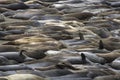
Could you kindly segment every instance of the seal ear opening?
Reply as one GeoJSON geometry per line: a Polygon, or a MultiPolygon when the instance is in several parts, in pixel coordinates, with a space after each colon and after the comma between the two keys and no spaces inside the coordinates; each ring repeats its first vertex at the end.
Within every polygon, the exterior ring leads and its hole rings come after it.
{"type": "Polygon", "coordinates": [[[79,31],[78,35],[79,35],[80,40],[84,40],[84,35],[79,31]]]}
{"type": "Polygon", "coordinates": [[[99,43],[99,49],[104,49],[104,45],[102,40],[100,40],[99,43]]]}

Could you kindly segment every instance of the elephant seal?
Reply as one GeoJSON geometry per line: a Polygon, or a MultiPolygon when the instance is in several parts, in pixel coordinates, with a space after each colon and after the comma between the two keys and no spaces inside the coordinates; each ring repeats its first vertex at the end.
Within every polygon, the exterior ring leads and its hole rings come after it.
{"type": "Polygon", "coordinates": [[[107,38],[111,36],[111,34],[107,28],[101,27],[103,28],[99,27],[101,28],[93,27],[86,27],[86,29],[90,30],[94,33],[98,35],[99,37],[103,38],[107,38]]]}
{"type": "Polygon", "coordinates": [[[49,78],[52,80],[93,80],[90,78],[86,78],[82,77],[78,78],[64,78],[58,77],[49,78]]]}
{"type": "Polygon", "coordinates": [[[0,8],[0,13],[2,13],[10,11],[9,9],[4,8],[0,8]]]}
{"type": "Polygon", "coordinates": [[[17,26],[8,26],[4,29],[7,30],[18,30],[16,29],[21,30],[25,30],[30,28],[27,26],[19,26],[15,25],[17,26]]]}
{"type": "Polygon", "coordinates": [[[3,56],[0,56],[0,65],[9,65],[16,64],[18,63],[14,60],[9,60],[3,56]]]}
{"type": "Polygon", "coordinates": [[[6,5],[5,8],[7,8],[13,10],[24,9],[28,9],[30,7],[25,4],[21,2],[18,3],[14,3],[6,5]]]}
{"type": "Polygon", "coordinates": [[[66,58],[61,61],[66,61],[72,64],[90,64],[88,60],[87,60],[85,55],[83,54],[85,53],[81,53],[81,56],[77,57],[79,56],[70,57],[72,56],[69,57],[69,56],[66,58]]]}
{"type": "Polygon", "coordinates": [[[28,65],[21,64],[19,65],[12,65],[0,66],[0,71],[9,71],[22,70],[34,70],[32,68],[27,66],[28,65]]]}
{"type": "Polygon", "coordinates": [[[110,38],[102,39],[105,49],[106,49],[110,51],[114,51],[113,50],[119,49],[120,45],[120,38],[118,37],[108,37],[110,38]]]}
{"type": "Polygon", "coordinates": [[[113,2],[109,1],[102,1],[102,3],[107,4],[109,6],[116,7],[120,7],[120,1],[115,2],[117,1],[114,2],[113,0],[113,2]]]}
{"type": "Polygon", "coordinates": [[[5,16],[2,14],[0,14],[0,22],[4,22],[5,20],[5,16]]]}
{"type": "Polygon", "coordinates": [[[19,45],[24,44],[31,44],[37,42],[43,42],[52,41],[56,41],[53,39],[48,37],[38,36],[32,36],[28,37],[25,37],[18,39],[12,42],[15,44],[21,44],[19,45]]]}
{"type": "MultiPolygon", "coordinates": [[[[115,72],[107,67],[108,66],[102,65],[97,64],[95,68],[93,70],[92,68],[88,69],[88,72],[87,77],[89,77],[93,79],[96,77],[101,76],[115,75],[116,75],[116,72],[115,72]]],[[[89,67],[88,66],[88,68],[89,68],[89,67]]]]}
{"type": "Polygon", "coordinates": [[[45,12],[43,10],[35,9],[27,9],[29,10],[24,10],[17,13],[13,15],[12,14],[12,18],[18,19],[22,19],[27,20],[33,17],[34,16],[43,16],[45,12]]]}
{"type": "Polygon", "coordinates": [[[44,67],[34,68],[37,70],[41,70],[41,71],[54,69],[66,69],[66,68],[74,70],[79,70],[79,69],[74,67],[68,62],[60,62],[55,65],[47,66],[48,67],[44,67]]]}
{"type": "Polygon", "coordinates": [[[62,45],[61,47],[61,43],[60,45],[57,41],[49,41],[47,42],[42,42],[38,43],[36,42],[33,44],[28,45],[30,44],[26,45],[28,44],[25,45],[21,45],[20,48],[21,49],[27,50],[27,53],[24,53],[30,57],[37,59],[41,59],[45,57],[46,57],[46,56],[45,52],[49,50],[57,50],[61,49],[62,45]]]}
{"type": "Polygon", "coordinates": [[[120,50],[115,50],[109,53],[101,54],[96,54],[97,56],[105,59],[107,63],[110,63],[117,58],[120,57],[120,50]]]}
{"type": "Polygon", "coordinates": [[[100,54],[105,53],[109,53],[110,51],[109,52],[106,48],[105,50],[104,44],[102,40],[99,40],[98,47],[99,48],[86,48],[85,50],[83,49],[84,50],[80,49],[80,50],[85,51],[89,51],[94,53],[97,54],[102,53],[100,54]]]}
{"type": "Polygon", "coordinates": [[[8,30],[7,32],[11,34],[24,34],[25,31],[23,30],[15,29],[13,30],[8,30]]]}
{"type": "Polygon", "coordinates": [[[29,35],[25,34],[13,34],[11,35],[7,35],[1,38],[3,40],[7,40],[11,41],[19,39],[24,37],[28,37],[32,35],[27,34],[29,35]]]}
{"type": "Polygon", "coordinates": [[[18,0],[0,0],[0,4],[7,4],[16,3],[20,1],[18,0]]]}
{"type": "Polygon", "coordinates": [[[120,70],[120,57],[116,58],[113,62],[112,60],[112,63],[110,63],[110,66],[115,69],[120,70]]]}
{"type": "Polygon", "coordinates": [[[6,50],[9,52],[14,52],[18,51],[19,47],[18,46],[8,45],[0,45],[0,52],[6,52],[6,50]]]}
{"type": "Polygon", "coordinates": [[[31,74],[14,74],[12,75],[7,76],[3,77],[0,77],[0,80],[45,80],[45,79],[39,76],[31,74]]]}
{"type": "Polygon", "coordinates": [[[96,55],[98,54],[94,54],[90,52],[80,52],[77,54],[81,54],[80,55],[84,53],[84,54],[91,64],[96,63],[105,64],[106,62],[107,61],[103,58],[96,55]]]}
{"type": "Polygon", "coordinates": [[[95,15],[92,13],[84,12],[82,13],[75,13],[65,14],[62,16],[69,17],[74,17],[79,19],[80,20],[85,20],[90,18],[95,15]]]}
{"type": "Polygon", "coordinates": [[[27,56],[23,53],[27,52],[24,50],[19,51],[21,52],[1,52],[0,55],[1,56],[5,57],[10,60],[14,60],[18,62],[21,62],[30,61],[34,59],[27,56]]]}
{"type": "Polygon", "coordinates": [[[94,80],[119,80],[120,78],[120,76],[118,75],[110,75],[106,76],[100,76],[93,79],[94,80]]]}
{"type": "Polygon", "coordinates": [[[7,35],[9,35],[11,34],[6,31],[0,31],[0,37],[3,37],[7,35]]]}
{"type": "Polygon", "coordinates": [[[54,77],[66,75],[71,74],[73,73],[67,69],[62,70],[64,69],[51,69],[53,70],[42,71],[43,74],[49,77],[54,77]]]}

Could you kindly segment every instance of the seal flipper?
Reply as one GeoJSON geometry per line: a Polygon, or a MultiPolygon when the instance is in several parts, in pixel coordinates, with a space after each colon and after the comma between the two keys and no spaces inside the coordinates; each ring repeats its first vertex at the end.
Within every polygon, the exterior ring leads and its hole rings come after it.
{"type": "Polygon", "coordinates": [[[36,60],[32,58],[27,56],[25,53],[28,51],[24,50],[21,50],[20,52],[20,56],[24,59],[25,63],[27,61],[29,61],[36,60]]]}
{"type": "Polygon", "coordinates": [[[23,58],[24,60],[26,57],[27,56],[23,53],[27,51],[23,50],[22,50],[19,52],[19,56],[23,58]]]}
{"type": "Polygon", "coordinates": [[[79,31],[78,35],[79,35],[80,40],[84,40],[84,35],[79,31]]]}
{"type": "Polygon", "coordinates": [[[81,53],[81,56],[83,64],[87,62],[86,59],[86,57],[84,53],[81,53]]]}
{"type": "Polygon", "coordinates": [[[102,40],[100,40],[99,43],[99,49],[104,49],[104,45],[102,40]]]}

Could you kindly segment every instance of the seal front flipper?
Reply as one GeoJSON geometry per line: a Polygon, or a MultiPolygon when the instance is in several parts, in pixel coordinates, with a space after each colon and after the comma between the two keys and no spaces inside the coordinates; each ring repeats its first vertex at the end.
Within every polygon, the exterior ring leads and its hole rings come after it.
{"type": "Polygon", "coordinates": [[[104,49],[104,45],[102,40],[100,40],[99,43],[99,49],[104,49]]]}
{"type": "Polygon", "coordinates": [[[79,31],[78,35],[79,35],[80,40],[84,40],[84,35],[79,31]]]}
{"type": "Polygon", "coordinates": [[[25,50],[21,50],[19,54],[24,60],[26,62],[27,61],[29,61],[36,60],[32,58],[27,56],[28,55],[24,54],[28,52],[25,50]]]}

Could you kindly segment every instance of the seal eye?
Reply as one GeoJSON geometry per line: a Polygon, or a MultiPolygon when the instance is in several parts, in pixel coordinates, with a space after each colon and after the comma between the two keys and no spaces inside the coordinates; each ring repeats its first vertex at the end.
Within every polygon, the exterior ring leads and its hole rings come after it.
{"type": "Polygon", "coordinates": [[[104,49],[104,45],[102,40],[100,40],[99,43],[99,49],[104,49]]]}

